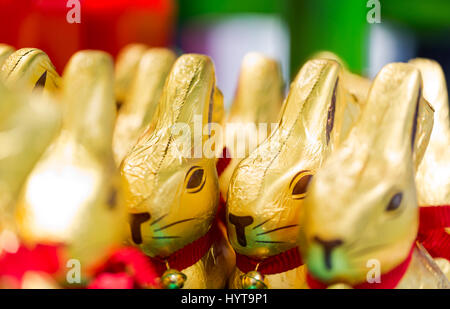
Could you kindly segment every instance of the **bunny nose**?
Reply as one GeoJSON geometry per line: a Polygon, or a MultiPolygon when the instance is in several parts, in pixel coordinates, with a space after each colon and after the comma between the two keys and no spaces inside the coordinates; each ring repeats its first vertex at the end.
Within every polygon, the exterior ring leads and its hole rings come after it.
{"type": "Polygon", "coordinates": [[[331,260],[331,254],[333,250],[333,249],[343,244],[343,241],[339,239],[335,239],[330,241],[326,241],[316,236],[315,235],[314,240],[317,242],[323,247],[324,251],[325,265],[328,270],[332,269],[331,260]]]}
{"type": "Polygon", "coordinates": [[[141,244],[142,242],[141,225],[145,222],[149,220],[150,220],[151,216],[148,212],[145,213],[131,214],[130,219],[131,233],[132,239],[135,244],[141,244]]]}
{"type": "Polygon", "coordinates": [[[229,216],[229,220],[231,224],[235,225],[236,233],[238,242],[241,246],[246,247],[247,243],[246,240],[245,231],[245,227],[253,223],[254,219],[250,216],[236,216],[230,213],[229,216]]]}

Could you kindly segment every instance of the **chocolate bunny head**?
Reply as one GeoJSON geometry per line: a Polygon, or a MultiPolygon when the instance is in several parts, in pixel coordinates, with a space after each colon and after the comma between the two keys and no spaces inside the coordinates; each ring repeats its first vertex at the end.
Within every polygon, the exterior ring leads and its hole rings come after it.
{"type": "Polygon", "coordinates": [[[385,66],[374,80],[364,110],[346,140],[327,160],[312,180],[304,206],[304,214],[301,218],[300,242],[304,259],[307,263],[308,269],[313,276],[327,283],[343,282],[353,284],[364,282],[368,271],[366,265],[369,260],[375,259],[380,262],[382,272],[389,271],[406,259],[413,245],[418,230],[418,215],[414,174],[415,165],[420,161],[431,131],[433,111],[421,95],[422,84],[420,72],[411,65],[397,63],[385,66]]]}
{"type": "Polygon", "coordinates": [[[140,247],[147,255],[165,257],[204,235],[209,229],[215,216],[218,202],[218,178],[215,166],[215,155],[207,156],[204,151],[210,136],[208,123],[212,121],[214,113],[213,107],[221,97],[220,93],[216,93],[214,65],[209,57],[193,54],[187,54],[180,57],[175,63],[167,79],[158,108],[155,123],[143,134],[135,147],[125,158],[120,169],[129,189],[128,210],[130,214],[130,238],[132,243],[140,247]]]}

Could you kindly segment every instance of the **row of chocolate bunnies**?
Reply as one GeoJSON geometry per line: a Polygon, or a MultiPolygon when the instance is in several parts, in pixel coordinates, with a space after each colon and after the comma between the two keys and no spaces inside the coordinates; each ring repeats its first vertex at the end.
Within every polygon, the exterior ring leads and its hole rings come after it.
{"type": "Polygon", "coordinates": [[[423,59],[386,65],[373,81],[349,72],[340,59],[330,53],[321,53],[305,63],[290,87],[288,96],[284,99],[284,87],[278,63],[260,54],[250,53],[243,60],[236,93],[230,112],[225,116],[222,94],[216,86],[214,64],[206,55],[187,54],[178,57],[170,50],[139,45],[128,46],[121,52],[115,65],[110,55],[97,51],[83,51],[73,55],[61,78],[45,53],[36,49],[15,49],[0,44],[0,286],[6,288],[48,287],[53,288],[318,288],[450,288],[450,236],[446,230],[450,225],[450,126],[446,83],[441,67],[434,61],[423,59]],[[243,146],[243,156],[236,155],[234,140],[252,142],[243,146]],[[260,139],[260,124],[271,124],[268,137],[260,139]],[[231,124],[239,129],[226,130],[226,139],[221,138],[220,129],[231,124]],[[208,149],[216,155],[206,155],[208,149]]]}

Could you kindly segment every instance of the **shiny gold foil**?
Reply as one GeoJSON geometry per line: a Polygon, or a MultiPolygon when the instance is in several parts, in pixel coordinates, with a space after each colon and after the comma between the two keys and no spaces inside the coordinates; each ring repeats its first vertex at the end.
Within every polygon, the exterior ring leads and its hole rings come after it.
{"type": "Polygon", "coordinates": [[[149,47],[144,44],[131,44],[124,47],[118,54],[115,69],[115,94],[116,100],[119,106],[125,101],[129,92],[137,71],[139,66],[140,61],[143,56],[149,47]]]}
{"type": "Polygon", "coordinates": [[[66,250],[67,259],[79,259],[82,270],[88,271],[103,260],[113,249],[123,242],[126,231],[126,215],[121,182],[119,174],[115,167],[111,147],[115,113],[113,82],[113,63],[111,57],[102,52],[86,51],[74,54],[65,70],[63,80],[62,99],[65,110],[61,134],[49,148],[30,175],[24,188],[21,199],[18,204],[17,217],[20,233],[25,244],[32,245],[38,243],[53,243],[65,245],[66,250]]]}
{"type": "Polygon", "coordinates": [[[113,147],[116,161],[118,165],[136,143],[138,139],[150,122],[155,112],[161,96],[165,81],[176,58],[175,54],[171,50],[160,48],[154,48],[147,51],[143,54],[137,66],[134,79],[131,83],[129,92],[126,97],[118,114],[113,140],[113,147]]]}
{"type": "MultiPolygon", "coordinates": [[[[153,129],[147,129],[131,152],[126,156],[121,167],[121,172],[129,190],[127,205],[130,216],[130,241],[140,248],[146,254],[152,257],[164,258],[206,234],[210,228],[216,215],[219,196],[218,182],[214,156],[210,158],[204,155],[199,146],[203,147],[209,138],[209,134],[202,134],[202,130],[212,119],[212,108],[217,104],[217,98],[222,98],[214,95],[215,85],[215,74],[212,61],[207,56],[188,54],[180,57],[175,63],[165,85],[153,129]],[[181,124],[184,132],[172,130],[177,124],[181,124]],[[200,131],[193,129],[200,124],[200,131]]],[[[187,269],[181,270],[187,277],[184,288],[219,288],[224,286],[230,267],[230,247],[226,244],[215,244],[201,260],[187,269]]]]}
{"type": "MultiPolygon", "coordinates": [[[[231,244],[238,253],[259,259],[279,254],[298,245],[299,218],[308,183],[339,140],[341,119],[347,108],[346,89],[342,82],[343,69],[335,60],[317,59],[309,61],[303,66],[292,85],[284,106],[279,126],[266,141],[257,148],[245,159],[240,162],[233,175],[228,192],[227,209],[227,222],[231,244]]],[[[279,274],[265,276],[265,283],[270,288],[305,288],[305,268],[301,267],[279,274]]],[[[241,273],[237,268],[230,280],[232,287],[237,288],[241,273]]]]}
{"type": "Polygon", "coordinates": [[[4,81],[7,86],[16,88],[21,90],[26,89],[30,91],[35,91],[41,89],[46,93],[55,93],[60,87],[61,79],[51,61],[48,57],[46,53],[38,49],[32,48],[23,48],[10,55],[4,62],[1,68],[0,76],[4,81]]]}
{"type": "Polygon", "coordinates": [[[234,124],[238,126],[236,130],[229,130],[225,132],[225,145],[232,155],[231,161],[219,178],[220,190],[223,197],[226,198],[229,184],[232,175],[235,168],[241,160],[249,155],[266,137],[270,135],[272,123],[277,123],[284,95],[283,87],[284,85],[280,66],[277,61],[255,52],[246,55],[242,62],[240,74],[235,97],[229,114],[226,120],[226,125],[232,125],[234,124]],[[238,151],[238,143],[241,143],[245,149],[241,157],[237,157],[233,154],[238,151]],[[258,124],[264,124],[268,127],[262,133],[258,129],[258,124]]]}
{"type": "MultiPolygon", "coordinates": [[[[426,59],[415,59],[409,62],[420,70],[423,78],[423,94],[425,98],[433,107],[435,111],[434,118],[434,123],[428,147],[427,147],[422,161],[419,167],[416,177],[417,190],[419,205],[424,206],[450,205],[450,127],[448,94],[447,87],[443,70],[437,62],[426,59]]],[[[450,261],[443,259],[438,259],[438,262],[444,272],[450,280],[450,261]]]]}
{"type": "MultiPolygon", "coordinates": [[[[372,85],[366,105],[348,137],[334,153],[328,158],[311,183],[305,200],[300,222],[300,246],[303,258],[307,262],[308,270],[315,277],[328,284],[343,283],[352,285],[365,282],[368,271],[367,264],[371,259],[379,262],[381,273],[386,273],[404,261],[407,257],[415,241],[418,227],[418,212],[414,176],[415,162],[420,162],[420,154],[427,145],[419,140],[428,140],[422,135],[429,134],[432,120],[425,101],[421,95],[422,82],[420,72],[411,65],[398,63],[386,65],[378,75],[372,85]]],[[[416,287],[429,286],[438,286],[442,278],[436,277],[434,273],[419,270],[417,264],[425,267],[415,252],[411,264],[399,287],[407,285],[416,287]],[[415,282],[419,276],[421,281],[415,282]]]]}
{"type": "Polygon", "coordinates": [[[33,96],[21,93],[17,93],[7,89],[0,82],[0,233],[6,228],[14,230],[14,212],[16,199],[23,184],[27,176],[46,148],[57,133],[60,126],[60,110],[55,103],[44,99],[40,96],[33,96]]]}

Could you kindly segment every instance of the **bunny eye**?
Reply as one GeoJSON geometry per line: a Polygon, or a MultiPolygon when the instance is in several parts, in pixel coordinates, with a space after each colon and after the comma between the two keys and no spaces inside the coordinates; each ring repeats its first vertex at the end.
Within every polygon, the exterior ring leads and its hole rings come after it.
{"type": "Polygon", "coordinates": [[[186,188],[189,194],[190,193],[194,193],[198,192],[202,189],[204,185],[206,180],[206,176],[203,168],[202,168],[198,166],[193,166],[188,172],[186,176],[186,188]]]}
{"type": "Polygon", "coordinates": [[[389,203],[386,208],[386,211],[393,211],[399,208],[401,204],[403,195],[402,193],[396,193],[391,199],[389,203]]]}
{"type": "Polygon", "coordinates": [[[307,190],[307,188],[313,176],[313,174],[309,171],[301,171],[295,176],[291,182],[290,186],[292,189],[292,198],[295,199],[301,199],[305,198],[307,190]]]}

